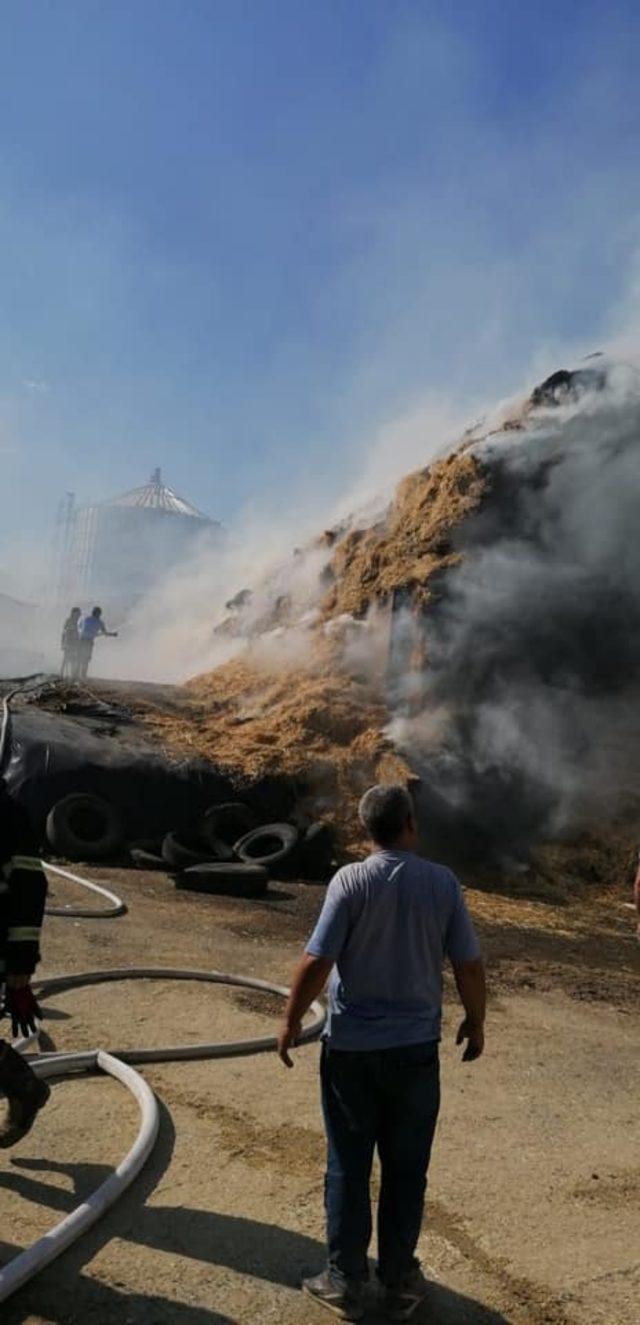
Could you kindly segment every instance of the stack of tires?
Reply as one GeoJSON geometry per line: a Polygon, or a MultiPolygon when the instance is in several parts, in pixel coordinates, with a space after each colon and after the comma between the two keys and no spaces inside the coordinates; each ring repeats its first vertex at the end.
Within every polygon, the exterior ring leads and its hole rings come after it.
{"type": "Polygon", "coordinates": [[[326,876],[330,871],[334,847],[333,837],[327,824],[317,824],[304,831],[289,822],[257,824],[255,816],[247,806],[238,802],[213,806],[204,815],[197,826],[194,838],[187,840],[176,832],[169,833],[162,843],[162,857],[166,865],[176,872],[176,886],[202,891],[255,897],[265,895],[270,879],[283,880],[326,876]]]}
{"type": "MultiPolygon", "coordinates": [[[[334,838],[328,823],[315,823],[303,829],[289,822],[259,824],[253,811],[243,802],[229,802],[211,806],[188,831],[171,830],[161,839],[130,842],[128,852],[132,863],[140,869],[165,871],[173,875],[177,886],[198,891],[252,897],[265,895],[270,879],[326,880],[333,864],[334,838]]],[[[117,855],[125,846],[125,830],[123,818],[117,807],[102,798],[86,794],[76,794],[65,797],[52,808],[47,819],[47,839],[54,852],[66,858],[97,862],[117,855]]]]}

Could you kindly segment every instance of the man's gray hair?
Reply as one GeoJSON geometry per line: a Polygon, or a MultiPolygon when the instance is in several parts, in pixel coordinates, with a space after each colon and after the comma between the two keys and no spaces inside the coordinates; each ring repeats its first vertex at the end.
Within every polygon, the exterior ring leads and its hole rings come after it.
{"type": "Polygon", "coordinates": [[[409,791],[402,784],[379,784],[370,788],[361,799],[359,806],[359,818],[369,837],[378,845],[384,847],[393,846],[415,813],[409,791]]]}

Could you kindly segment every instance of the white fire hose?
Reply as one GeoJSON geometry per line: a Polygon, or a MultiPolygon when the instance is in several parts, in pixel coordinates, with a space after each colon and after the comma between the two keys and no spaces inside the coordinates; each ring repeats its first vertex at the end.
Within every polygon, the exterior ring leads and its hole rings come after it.
{"type": "Polygon", "coordinates": [[[120,1081],[137,1099],[140,1109],[140,1127],[133,1146],[111,1175],[79,1206],[27,1249],[16,1256],[0,1271],[0,1302],[4,1301],[59,1256],[100,1218],[131,1184],[140,1172],[154,1147],[159,1127],[159,1111],[155,1096],[140,1074],[105,1051],[98,1050],[81,1055],[59,1055],[55,1063],[48,1065],[40,1063],[39,1076],[64,1076],[70,1070],[68,1060],[73,1059],[78,1069],[80,1058],[84,1058],[85,1070],[100,1070],[120,1081]]]}
{"type": "MultiPolygon", "coordinates": [[[[276,1048],[276,1037],[268,1036],[232,1042],[169,1046],[155,1049],[140,1048],[112,1053],[101,1049],[79,1052],[35,1054],[28,1059],[38,1077],[60,1078],[98,1070],[120,1081],[136,1098],[140,1111],[140,1124],[138,1134],[131,1148],[112,1174],[80,1205],[42,1237],[0,1269],[0,1302],[4,1301],[59,1256],[101,1218],[137,1177],[153,1150],[159,1129],[159,1110],[154,1094],[132,1064],[229,1057],[270,1051],[276,1048]]],[[[35,981],[34,986],[42,999],[55,992],[90,985],[127,979],[175,979],[224,984],[287,996],[288,988],[262,980],[223,973],[169,968],[124,968],[74,974],[35,981]]],[[[124,902],[116,894],[69,871],[42,861],[45,870],[79,885],[106,900],[109,905],[103,909],[68,907],[47,908],[47,914],[68,918],[107,918],[119,916],[127,910],[124,902]]],[[[11,698],[38,677],[22,678],[21,684],[4,697],[0,706],[0,770],[3,764],[9,737],[11,716],[11,698]]],[[[318,1037],[324,1025],[325,1013],[321,1003],[312,1004],[313,1022],[303,1030],[298,1043],[308,1042],[318,1037]]],[[[15,1048],[23,1052],[38,1038],[31,1036],[15,1043],[15,1048]]]]}
{"type": "MultiPolygon", "coordinates": [[[[140,1108],[140,1128],[132,1147],[114,1171],[86,1200],[36,1242],[13,1258],[0,1272],[0,1302],[4,1301],[59,1256],[103,1215],[135,1180],[152,1152],[159,1129],[159,1110],[154,1094],[141,1076],[130,1064],[230,1057],[270,1051],[276,1048],[276,1037],[268,1036],[229,1042],[171,1046],[152,1049],[142,1047],[112,1053],[99,1049],[86,1052],[36,1054],[28,1059],[39,1077],[58,1078],[99,1070],[117,1079],[135,1096],[140,1108]]],[[[197,981],[229,985],[287,996],[288,988],[266,981],[224,973],[168,968],[123,968],[66,975],[33,982],[42,1000],[54,992],[90,985],[127,979],[169,979],[197,981]]],[[[298,1042],[308,1042],[320,1036],[326,1013],[319,1002],[312,1004],[313,1022],[303,1030],[298,1042]]],[[[46,867],[92,890],[106,894],[117,909],[108,914],[119,914],[126,908],[118,897],[75,875],[44,863],[46,867]]],[[[32,1041],[24,1040],[15,1044],[17,1049],[25,1050],[32,1041]]],[[[83,912],[63,910],[52,912],[66,916],[83,912]]],[[[89,910],[85,915],[97,914],[89,910]]]]}
{"type": "Polygon", "coordinates": [[[114,893],[69,871],[42,860],[41,864],[47,873],[51,873],[75,883],[106,899],[109,905],[105,908],[51,907],[46,908],[46,915],[73,918],[114,918],[125,913],[127,909],[125,903],[114,893]]]}

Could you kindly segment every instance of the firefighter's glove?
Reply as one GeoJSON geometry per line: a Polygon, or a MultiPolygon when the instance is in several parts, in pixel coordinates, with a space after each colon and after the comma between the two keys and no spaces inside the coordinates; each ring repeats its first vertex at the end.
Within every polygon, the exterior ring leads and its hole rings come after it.
{"type": "Polygon", "coordinates": [[[13,1035],[15,1039],[20,1035],[26,1037],[38,1030],[38,1022],[43,1015],[29,984],[19,988],[5,987],[5,997],[4,1014],[11,1017],[13,1035]]]}

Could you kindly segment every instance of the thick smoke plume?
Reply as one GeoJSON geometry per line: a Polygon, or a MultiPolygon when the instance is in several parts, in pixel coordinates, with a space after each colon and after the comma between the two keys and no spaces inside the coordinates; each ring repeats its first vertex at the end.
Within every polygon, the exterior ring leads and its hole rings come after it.
{"type": "MultiPolygon", "coordinates": [[[[271,669],[312,660],[320,638],[334,640],[346,673],[367,674],[377,687],[387,685],[391,738],[420,774],[431,849],[504,859],[525,858],[534,842],[640,810],[640,370],[598,358],[575,375],[560,374],[554,388],[534,392],[529,402],[505,406],[485,425],[466,435],[464,446],[476,460],[485,487],[478,507],[445,533],[450,552],[461,556],[429,579],[427,603],[409,581],[391,595],[371,590],[368,613],[355,622],[339,604],[327,621],[327,591],[341,557],[334,556],[347,529],[388,528],[387,499],[371,503],[371,478],[388,483],[419,457],[423,465],[441,452],[442,410],[410,419],[396,446],[387,434],[373,468],[348,506],[360,513],[323,536],[317,510],[240,518],[216,550],[200,549],[134,610],[113,646],[114,672],[137,679],[178,679],[213,667],[242,648],[253,663],[271,669]]],[[[425,553],[418,522],[404,535],[396,504],[394,538],[408,565],[425,553]]],[[[363,586],[376,581],[374,537],[370,564],[363,564],[363,586]]]]}
{"type": "MultiPolygon", "coordinates": [[[[428,395],[408,413],[380,428],[369,441],[356,465],[352,447],[330,466],[336,471],[334,500],[320,500],[314,491],[290,492],[266,499],[262,506],[239,510],[225,526],[223,538],[215,538],[212,546],[204,537],[179,564],[139,601],[121,625],[120,636],[109,657],[109,674],[124,679],[179,682],[214,667],[238,650],[238,640],[216,628],[225,617],[242,607],[242,632],[255,642],[261,631],[278,626],[278,601],[287,599],[289,616],[296,619],[315,608],[331,549],[317,545],[316,538],[321,527],[348,521],[350,527],[367,526],[385,511],[397,482],[411,469],[447,449],[462,429],[461,417],[444,399],[428,395]]],[[[303,626],[302,637],[289,635],[286,649],[302,652],[310,646],[303,626]]],[[[274,640],[260,650],[262,657],[282,647],[274,640]]]]}
{"type": "MultiPolygon", "coordinates": [[[[444,838],[464,842],[471,852],[485,847],[500,855],[522,856],[535,839],[612,817],[640,800],[640,374],[632,367],[609,367],[575,397],[557,405],[543,398],[522,430],[507,430],[474,446],[489,488],[479,511],[458,528],[456,543],[464,558],[460,567],[447,573],[426,613],[409,627],[422,633],[427,662],[416,701],[416,675],[395,677],[393,737],[424,773],[426,807],[444,838]]],[[[407,631],[407,615],[397,629],[407,631]]]]}
{"type": "MultiPolygon", "coordinates": [[[[576,375],[560,374],[554,386],[504,410],[466,437],[465,446],[477,462],[485,488],[478,508],[449,531],[446,540],[462,559],[430,579],[427,605],[409,582],[390,599],[369,597],[369,613],[358,622],[340,615],[323,623],[334,550],[343,535],[338,527],[329,543],[318,537],[292,556],[269,558],[270,572],[260,575],[268,540],[260,536],[232,540],[212,577],[210,564],[177,576],[158,604],[160,620],[137,614],[145,636],[157,640],[159,660],[172,647],[182,663],[196,651],[209,667],[245,647],[253,664],[270,668],[312,661],[320,632],[336,641],[346,672],[366,673],[378,685],[387,683],[391,738],[420,774],[431,849],[502,859],[525,858],[535,841],[602,823],[640,804],[640,542],[637,531],[640,490],[640,371],[599,360],[576,375]],[[194,635],[194,597],[203,608],[201,635],[194,635]]],[[[365,529],[373,522],[370,514],[342,526],[365,529]]],[[[385,528],[384,503],[372,518],[377,528],[385,528]]],[[[407,530],[404,549],[421,534],[407,530]]],[[[425,442],[425,460],[438,449],[425,442]]],[[[362,571],[376,580],[373,562],[362,571]]],[[[283,541],[269,549],[280,555],[283,541]]]]}

